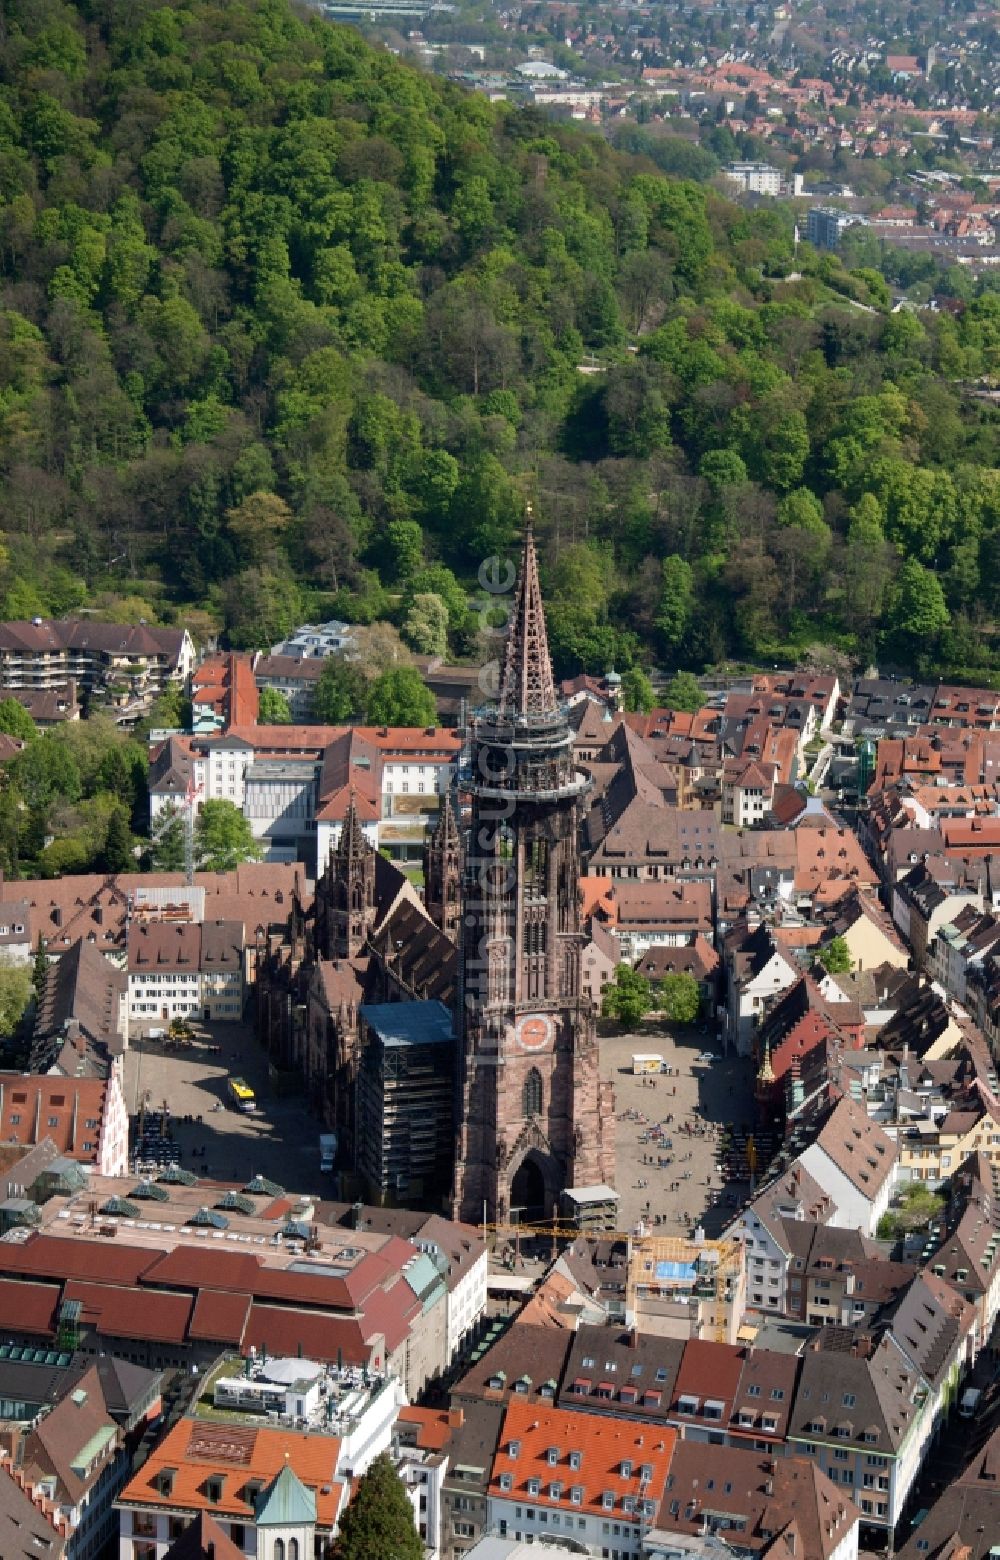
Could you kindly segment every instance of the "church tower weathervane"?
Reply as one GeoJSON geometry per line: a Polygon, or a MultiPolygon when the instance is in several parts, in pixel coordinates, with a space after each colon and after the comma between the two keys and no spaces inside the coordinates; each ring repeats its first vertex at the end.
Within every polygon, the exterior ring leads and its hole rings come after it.
{"type": "Polygon", "coordinates": [[[485,1215],[492,1220],[549,1218],[564,1188],[613,1182],[613,1097],[610,1083],[601,1083],[593,1003],[581,991],[582,938],[579,905],[579,809],[590,782],[573,766],[572,735],[552,674],[530,508],[496,702],[474,714],[471,725],[471,824],[463,885],[458,1146],[453,1202],[454,1216],[477,1224],[485,1215]]]}

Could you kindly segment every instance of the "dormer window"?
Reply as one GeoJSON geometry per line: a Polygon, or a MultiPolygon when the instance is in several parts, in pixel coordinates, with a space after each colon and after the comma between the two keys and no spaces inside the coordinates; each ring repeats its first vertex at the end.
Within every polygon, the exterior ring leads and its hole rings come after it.
{"type": "Polygon", "coordinates": [[[628,1459],[623,1459],[620,1466],[620,1476],[624,1479],[629,1479],[632,1475],[632,1462],[628,1459]]]}
{"type": "Polygon", "coordinates": [[[582,1462],[582,1453],[578,1450],[571,1450],[569,1453],[569,1464],[571,1469],[575,1471],[580,1469],[582,1462]]]}
{"type": "Polygon", "coordinates": [[[605,1490],[602,1495],[602,1505],[604,1510],[609,1511],[613,1510],[614,1506],[614,1493],[610,1490],[605,1490]]]}
{"type": "Polygon", "coordinates": [[[578,1506],[582,1504],[583,1494],[583,1490],[581,1486],[575,1485],[570,1488],[570,1497],[571,1503],[578,1506]]]}
{"type": "Polygon", "coordinates": [[[540,1481],[536,1478],[529,1478],[526,1485],[528,1495],[532,1497],[537,1497],[540,1492],[540,1481]]]}
{"type": "Polygon", "coordinates": [[[562,1483],[558,1481],[552,1481],[549,1486],[549,1494],[551,1499],[558,1500],[562,1498],[563,1487],[562,1483]]]}
{"type": "Polygon", "coordinates": [[[512,1488],[512,1475],[508,1472],[501,1472],[499,1479],[500,1487],[502,1491],[509,1492],[512,1488]]]}
{"type": "Polygon", "coordinates": [[[510,1441],[508,1448],[508,1455],[512,1460],[516,1460],[520,1456],[521,1444],[519,1440],[515,1439],[510,1441]]]}

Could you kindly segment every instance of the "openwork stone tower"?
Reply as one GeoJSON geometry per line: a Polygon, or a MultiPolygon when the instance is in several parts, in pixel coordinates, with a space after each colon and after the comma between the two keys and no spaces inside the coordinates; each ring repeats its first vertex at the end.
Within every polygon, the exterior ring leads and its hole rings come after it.
{"type": "Polygon", "coordinates": [[[455,1215],[467,1221],[551,1218],[563,1188],[613,1182],[613,1090],[600,1080],[593,1005],[581,992],[581,937],[578,896],[580,803],[589,782],[574,768],[570,727],[555,693],[533,539],[529,522],[496,704],[476,713],[471,727],[471,826],[465,867],[461,947],[461,1053],[458,1156],[453,1203],[455,1215]]]}

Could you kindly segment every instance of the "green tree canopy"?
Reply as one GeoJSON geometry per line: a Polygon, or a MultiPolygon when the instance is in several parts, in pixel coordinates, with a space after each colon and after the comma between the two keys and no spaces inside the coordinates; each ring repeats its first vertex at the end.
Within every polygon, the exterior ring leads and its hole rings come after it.
{"type": "Polygon", "coordinates": [[[648,713],[654,708],[656,700],[653,685],[649,677],[641,668],[636,666],[628,669],[622,676],[621,690],[623,706],[628,712],[648,713]]]}
{"type": "Polygon", "coordinates": [[[33,720],[24,707],[18,700],[8,697],[0,701],[0,731],[24,742],[31,742],[38,734],[38,730],[33,720]]]}
{"type": "Polygon", "coordinates": [[[334,1560],[415,1560],[422,1560],[424,1547],[414,1524],[413,1509],[388,1454],[383,1452],[371,1464],[359,1482],[355,1496],[341,1519],[339,1532],[333,1548],[334,1560]]]}
{"type": "Polygon", "coordinates": [[[372,683],[367,695],[367,717],[370,724],[390,726],[429,726],[437,723],[437,708],[434,696],[421,678],[416,668],[407,666],[393,666],[382,672],[372,683]]]}
{"type": "Polygon", "coordinates": [[[678,672],[667,684],[663,693],[663,703],[665,707],[691,713],[695,713],[702,708],[705,702],[705,695],[695,676],[688,672],[678,672]]]}
{"type": "Polygon", "coordinates": [[[332,655],[326,658],[312,693],[311,708],[313,720],[332,725],[341,725],[360,718],[364,712],[368,695],[368,681],[361,669],[354,663],[341,656],[332,655]]]}
{"type": "Polygon", "coordinates": [[[224,799],[210,799],[203,802],[196,820],[194,834],[195,858],[198,869],[206,871],[232,871],[244,862],[259,860],[264,852],[254,836],[249,822],[234,804],[224,799]]]}
{"type": "Polygon", "coordinates": [[[618,964],[614,979],[605,989],[602,1002],[602,1014],[623,1026],[634,1026],[652,1008],[652,995],[649,981],[627,964],[618,964]]]}
{"type": "Polygon", "coordinates": [[[151,863],[155,870],[162,872],[176,872],[185,870],[187,856],[186,843],[186,820],[181,808],[175,804],[170,803],[159,812],[152,832],[151,863]]]}
{"type": "Polygon", "coordinates": [[[667,973],[658,984],[654,992],[655,1004],[671,1022],[679,1024],[693,1024],[698,1017],[701,1005],[701,993],[696,977],[685,971],[667,973]]]}
{"type": "Polygon", "coordinates": [[[829,974],[847,974],[853,967],[853,961],[848,944],[843,937],[838,935],[822,946],[816,955],[816,962],[829,974]]]}
{"type": "Polygon", "coordinates": [[[259,698],[258,719],[261,724],[292,724],[292,714],[288,699],[280,690],[265,686],[260,692],[259,698]]]}
{"type": "Polygon", "coordinates": [[[0,961],[0,1038],[9,1039],[15,1032],[29,1003],[32,993],[32,972],[28,965],[5,960],[0,961]]]}

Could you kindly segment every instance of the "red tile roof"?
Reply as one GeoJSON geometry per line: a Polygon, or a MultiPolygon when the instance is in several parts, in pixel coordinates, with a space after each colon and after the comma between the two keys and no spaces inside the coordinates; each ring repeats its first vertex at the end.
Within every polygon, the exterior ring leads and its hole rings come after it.
{"type": "Polygon", "coordinates": [[[288,1463],[295,1475],[316,1494],[318,1528],[329,1532],[335,1524],[344,1495],[344,1484],[334,1478],[340,1451],[340,1438],[324,1435],[310,1435],[285,1428],[247,1427],[207,1423],[195,1418],[183,1418],[167,1433],[124,1489],[119,1499],[128,1505],[194,1513],[207,1509],[227,1520],[245,1521],[254,1517],[253,1497],[247,1487],[252,1481],[267,1487],[288,1463]],[[161,1493],[160,1474],[167,1469],[174,1470],[170,1494],[161,1493]],[[218,1500],[210,1499],[208,1477],[218,1480],[222,1488],[218,1500]]]}
{"type": "Polygon", "coordinates": [[[98,1163],[99,1147],[108,1089],[107,1081],[100,1078],[67,1078],[55,1075],[32,1076],[5,1074],[0,1079],[0,1137],[29,1146],[50,1137],[59,1152],[81,1163],[94,1165],[98,1163]],[[93,1128],[85,1124],[92,1120],[98,1124],[93,1128]],[[92,1148],[84,1149],[84,1143],[92,1144],[92,1148]]]}
{"type": "Polygon", "coordinates": [[[56,1285],[0,1279],[0,1330],[36,1333],[42,1335],[51,1335],[55,1329],[56,1314],[60,1297],[60,1287],[56,1285]]]}
{"type": "Polygon", "coordinates": [[[331,1362],[340,1357],[347,1365],[367,1365],[379,1370],[386,1364],[380,1349],[373,1350],[363,1336],[361,1324],[354,1318],[335,1318],[323,1313],[255,1303],[251,1307],[243,1342],[246,1351],[253,1347],[260,1351],[264,1349],[271,1355],[293,1357],[298,1355],[322,1362],[331,1362]]]}
{"type": "Polygon", "coordinates": [[[134,1285],[162,1253],[101,1240],[72,1239],[37,1233],[24,1243],[16,1245],[0,1242],[0,1272],[10,1274],[31,1274],[52,1276],[58,1279],[77,1279],[134,1285]]]}
{"type": "Polygon", "coordinates": [[[698,1397],[703,1404],[706,1399],[721,1400],[725,1406],[723,1417],[727,1417],[737,1391],[744,1360],[744,1351],[736,1346],[704,1340],[691,1340],[686,1345],[674,1386],[673,1399],[675,1406],[680,1395],[688,1395],[698,1397]]]}
{"type": "MultiPolygon", "coordinates": [[[[598,1515],[612,1512],[617,1521],[623,1515],[623,1497],[636,1498],[640,1492],[640,1468],[647,1464],[652,1472],[641,1493],[658,1506],[664,1494],[670,1461],[677,1438],[675,1430],[659,1427],[652,1433],[649,1426],[608,1415],[597,1415],[513,1400],[509,1401],[488,1491],[493,1498],[526,1499],[529,1479],[539,1480],[539,1494],[529,1497],[542,1506],[598,1515]],[[510,1475],[512,1487],[506,1491],[501,1484],[501,1475],[510,1475]],[[575,1486],[581,1490],[580,1500],[573,1502],[569,1491],[575,1486]],[[571,1453],[580,1453],[578,1469],[571,1465],[571,1453]],[[613,1495],[613,1505],[604,1506],[605,1491],[613,1495]],[[625,1476],[622,1463],[632,1463],[632,1471],[625,1476]],[[562,1490],[557,1496],[552,1493],[553,1486],[562,1490]]],[[[638,1512],[631,1519],[638,1524],[638,1512]]]]}
{"type": "Polygon", "coordinates": [[[191,1296],[110,1284],[92,1283],[71,1280],[65,1285],[64,1299],[79,1299],[83,1306],[82,1321],[106,1336],[179,1343],[185,1341],[193,1303],[191,1296]]]}
{"type": "Polygon", "coordinates": [[[203,1289],[198,1292],[188,1330],[189,1338],[231,1343],[237,1346],[241,1345],[251,1307],[250,1295],[235,1293],[226,1293],[214,1290],[203,1289]]]}

